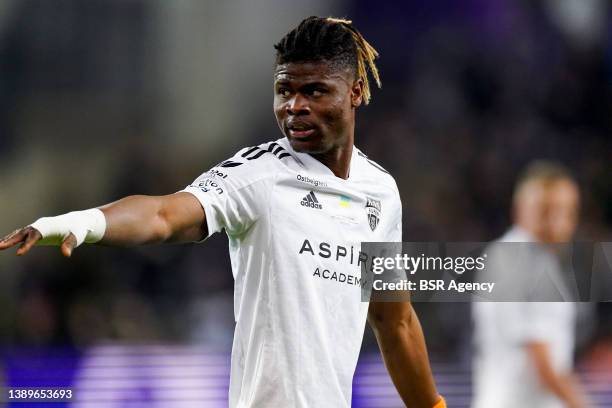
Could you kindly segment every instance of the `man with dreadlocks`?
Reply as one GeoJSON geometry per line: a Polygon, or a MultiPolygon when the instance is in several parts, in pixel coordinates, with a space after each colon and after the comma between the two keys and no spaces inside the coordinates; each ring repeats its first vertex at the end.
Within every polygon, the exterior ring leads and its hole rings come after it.
{"type": "Polygon", "coordinates": [[[402,399],[410,408],[444,407],[444,400],[436,393],[420,324],[410,303],[361,302],[361,266],[371,261],[359,248],[362,241],[401,241],[401,202],[394,178],[354,146],[355,114],[358,107],[371,101],[368,71],[380,87],[380,81],[374,61],[378,54],[347,19],[308,17],[276,44],[276,63],[274,75],[274,114],[285,138],[240,150],[235,156],[214,166],[181,192],[165,196],[131,196],[98,208],[40,219],[0,240],[0,250],[19,244],[18,255],[26,254],[35,243],[59,245],[66,257],[82,242],[122,245],[201,240],[223,229],[228,236],[235,284],[235,333],[232,354],[229,403],[231,407],[350,407],[352,379],[359,354],[366,318],[374,329],[386,366],[402,399]]]}

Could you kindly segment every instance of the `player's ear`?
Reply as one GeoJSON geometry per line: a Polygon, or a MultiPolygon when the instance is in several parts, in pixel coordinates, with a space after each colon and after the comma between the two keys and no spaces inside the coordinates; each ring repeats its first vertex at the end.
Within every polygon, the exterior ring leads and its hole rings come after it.
{"type": "Polygon", "coordinates": [[[363,99],[363,81],[362,79],[358,79],[353,82],[353,84],[351,88],[351,105],[354,109],[355,108],[359,107],[362,103],[363,99]]]}

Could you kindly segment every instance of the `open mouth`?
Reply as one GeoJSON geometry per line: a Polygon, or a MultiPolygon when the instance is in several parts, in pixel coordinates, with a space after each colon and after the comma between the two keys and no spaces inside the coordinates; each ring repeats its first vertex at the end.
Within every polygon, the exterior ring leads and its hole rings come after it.
{"type": "Polygon", "coordinates": [[[289,129],[289,132],[291,136],[298,139],[302,139],[307,138],[312,135],[315,131],[314,129],[302,130],[289,129]]]}
{"type": "Polygon", "coordinates": [[[299,139],[303,139],[307,138],[312,135],[315,131],[314,127],[308,124],[304,124],[300,123],[301,124],[290,124],[288,127],[289,135],[294,138],[299,139]]]}

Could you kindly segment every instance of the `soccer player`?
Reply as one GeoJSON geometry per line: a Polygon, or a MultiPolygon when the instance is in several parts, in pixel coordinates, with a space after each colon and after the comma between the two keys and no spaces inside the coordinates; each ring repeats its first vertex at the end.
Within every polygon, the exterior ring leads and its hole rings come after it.
{"type": "MultiPolygon", "coordinates": [[[[473,408],[497,407],[502,408],[528,407],[549,408],[576,408],[585,407],[584,400],[572,375],[572,366],[575,332],[575,304],[571,302],[475,302],[472,307],[475,326],[475,343],[477,350],[474,363],[474,380],[475,392],[473,408]]],[[[578,223],[579,191],[576,183],[565,167],[549,162],[536,162],[527,167],[515,188],[513,202],[514,226],[498,241],[507,242],[522,242],[561,243],[570,241],[578,223]]],[[[521,263],[530,266],[539,265],[532,270],[521,271],[511,270],[512,266],[517,264],[516,254],[501,254],[500,262],[503,273],[512,273],[514,281],[522,281],[519,275],[525,272],[527,279],[518,288],[526,292],[536,286],[538,273],[544,271],[561,283],[561,266],[554,251],[535,245],[522,254],[529,258],[521,263]]],[[[566,288],[566,294],[569,287],[559,284],[559,290],[566,288]]]]}
{"type": "Polygon", "coordinates": [[[410,303],[369,303],[361,301],[361,265],[369,260],[360,250],[360,241],[401,241],[401,202],[394,178],[354,146],[356,108],[370,101],[369,72],[380,87],[380,81],[374,59],[378,54],[348,20],[309,16],[275,45],[274,112],[284,138],[244,149],[203,174],[182,191],[164,196],[131,196],[98,208],[40,219],[0,240],[0,250],[20,244],[16,255],[24,255],[36,244],[58,244],[66,257],[82,242],[118,245],[200,241],[223,229],[228,236],[232,268],[235,281],[235,312],[236,324],[232,354],[229,401],[231,407],[350,407],[351,385],[367,318],[374,330],[388,371],[403,401],[411,408],[445,407],[435,388],[420,324],[410,303]]]}

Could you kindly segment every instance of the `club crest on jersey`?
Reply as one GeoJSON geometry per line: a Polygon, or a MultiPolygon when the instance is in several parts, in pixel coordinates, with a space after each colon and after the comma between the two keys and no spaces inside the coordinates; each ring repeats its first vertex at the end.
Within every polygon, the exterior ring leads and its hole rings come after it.
{"type": "Polygon", "coordinates": [[[381,211],[381,201],[373,199],[369,197],[365,197],[367,198],[366,208],[366,212],[371,230],[374,231],[379,223],[381,211]]]}

